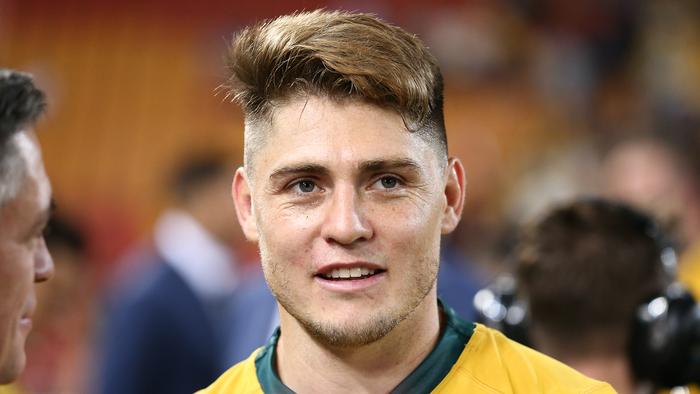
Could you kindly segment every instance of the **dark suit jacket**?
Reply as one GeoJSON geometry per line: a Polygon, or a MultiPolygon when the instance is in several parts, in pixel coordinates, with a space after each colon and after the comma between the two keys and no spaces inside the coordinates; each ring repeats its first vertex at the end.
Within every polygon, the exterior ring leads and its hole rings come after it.
{"type": "Polygon", "coordinates": [[[176,271],[162,261],[158,261],[112,296],[108,306],[100,340],[102,350],[98,365],[97,392],[103,394],[127,394],[190,393],[207,386],[223,372],[224,340],[214,317],[228,319],[221,315],[229,309],[221,302],[206,303],[198,299],[176,271]]]}
{"type": "Polygon", "coordinates": [[[237,289],[230,305],[230,312],[229,317],[231,318],[225,360],[229,367],[247,358],[257,348],[265,345],[275,328],[274,323],[278,323],[277,312],[277,303],[261,274],[251,278],[237,289]]]}
{"type": "Polygon", "coordinates": [[[438,283],[437,294],[442,300],[456,311],[459,316],[469,321],[473,321],[476,317],[476,312],[473,303],[474,296],[486,283],[482,275],[475,269],[473,264],[466,258],[454,247],[450,245],[446,245],[442,250],[442,259],[437,279],[438,283]]]}

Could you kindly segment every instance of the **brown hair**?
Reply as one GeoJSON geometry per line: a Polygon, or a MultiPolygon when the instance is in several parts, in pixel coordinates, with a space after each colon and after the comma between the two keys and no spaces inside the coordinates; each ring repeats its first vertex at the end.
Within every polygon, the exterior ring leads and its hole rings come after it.
{"type": "MultiPolygon", "coordinates": [[[[415,131],[438,145],[446,155],[447,148],[443,114],[443,81],[436,60],[418,38],[371,15],[338,11],[317,10],[312,12],[301,12],[266,21],[245,29],[236,36],[229,50],[226,60],[229,77],[225,86],[228,96],[241,104],[248,124],[271,118],[275,106],[300,95],[315,95],[337,100],[353,98],[396,110],[402,117],[408,129],[415,131]]],[[[246,145],[250,144],[249,133],[246,129],[246,145]]],[[[246,165],[249,160],[249,153],[246,147],[246,165]]]]}
{"type": "Polygon", "coordinates": [[[541,349],[557,357],[580,356],[624,352],[636,309],[646,298],[660,291],[669,279],[661,260],[665,246],[657,226],[650,217],[623,204],[599,199],[584,199],[556,208],[523,232],[517,256],[518,281],[522,292],[528,301],[535,345],[545,345],[550,349],[541,349]]]}

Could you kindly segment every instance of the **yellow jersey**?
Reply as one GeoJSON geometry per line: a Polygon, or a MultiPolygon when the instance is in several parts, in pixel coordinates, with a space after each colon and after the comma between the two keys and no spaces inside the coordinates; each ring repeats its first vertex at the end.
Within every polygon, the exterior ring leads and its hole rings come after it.
{"type": "MultiPolygon", "coordinates": [[[[590,379],[562,363],[507,338],[499,332],[479,324],[468,323],[458,317],[452,309],[442,304],[442,309],[445,316],[445,328],[436,346],[421,364],[394,389],[391,393],[616,393],[609,384],[590,379]]],[[[274,368],[274,353],[280,333],[278,329],[266,346],[258,349],[247,359],[229,369],[208,388],[202,390],[197,394],[227,394],[294,393],[281,382],[274,368]]]]}
{"type": "Polygon", "coordinates": [[[679,279],[689,290],[696,300],[700,300],[700,242],[695,242],[685,251],[681,257],[680,263],[678,267],[678,275],[679,279]]]}
{"type": "Polygon", "coordinates": [[[10,385],[0,385],[0,394],[21,394],[22,392],[17,385],[13,384],[8,384],[10,385]]]}

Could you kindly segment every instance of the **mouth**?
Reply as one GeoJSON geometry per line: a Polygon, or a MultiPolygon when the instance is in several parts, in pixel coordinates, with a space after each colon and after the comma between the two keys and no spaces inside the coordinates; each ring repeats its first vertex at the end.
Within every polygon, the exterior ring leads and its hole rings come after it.
{"type": "Polygon", "coordinates": [[[369,278],[380,273],[384,272],[384,270],[378,269],[372,269],[364,267],[355,267],[351,268],[336,268],[324,273],[320,273],[316,275],[327,280],[337,281],[346,280],[360,280],[369,278]]]}
{"type": "Polygon", "coordinates": [[[373,263],[361,261],[356,262],[336,263],[328,264],[318,269],[318,270],[314,276],[322,279],[334,281],[361,280],[386,272],[380,265],[373,263]]]}
{"type": "Polygon", "coordinates": [[[344,263],[330,264],[320,269],[314,276],[317,282],[325,289],[333,292],[350,293],[367,290],[376,285],[383,282],[386,278],[386,272],[388,271],[373,263],[358,262],[356,263],[344,263]]]}
{"type": "Polygon", "coordinates": [[[19,320],[19,325],[21,329],[27,332],[31,330],[33,323],[33,318],[34,312],[36,308],[36,304],[35,300],[31,300],[27,305],[19,320]]]}

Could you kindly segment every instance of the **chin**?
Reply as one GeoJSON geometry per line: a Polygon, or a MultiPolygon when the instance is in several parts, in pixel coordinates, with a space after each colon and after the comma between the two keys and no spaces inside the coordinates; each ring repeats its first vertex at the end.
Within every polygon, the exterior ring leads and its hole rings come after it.
{"type": "Polygon", "coordinates": [[[26,357],[23,349],[20,353],[15,355],[13,360],[5,360],[6,364],[0,366],[0,385],[7,384],[11,383],[17,379],[23,370],[26,362],[26,357]]]}
{"type": "Polygon", "coordinates": [[[368,311],[349,312],[345,310],[336,317],[320,320],[296,318],[310,335],[319,342],[329,347],[342,348],[358,347],[370,344],[383,338],[388,334],[401,322],[403,317],[390,313],[379,314],[368,311]]]}
{"type": "Polygon", "coordinates": [[[18,328],[13,339],[10,340],[10,349],[7,349],[4,355],[4,359],[0,359],[0,384],[5,384],[16,380],[24,369],[26,363],[25,344],[27,338],[26,334],[22,332],[22,330],[18,328]]]}

